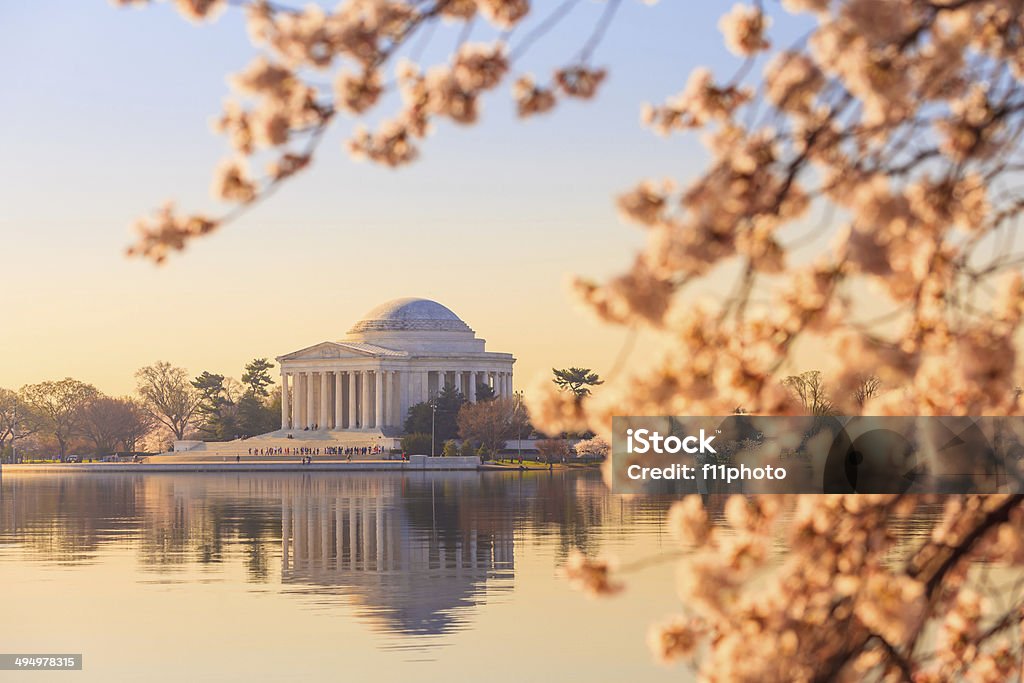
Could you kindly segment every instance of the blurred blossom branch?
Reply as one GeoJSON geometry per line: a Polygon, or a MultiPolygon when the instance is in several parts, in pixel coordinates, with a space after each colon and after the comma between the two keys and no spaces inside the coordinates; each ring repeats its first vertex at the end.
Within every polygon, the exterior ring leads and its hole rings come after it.
{"type": "MultiPolygon", "coordinates": [[[[683,553],[678,589],[682,612],[651,628],[648,641],[656,657],[667,663],[682,661],[695,664],[700,681],[836,681],[887,680],[938,682],[968,677],[972,680],[1005,681],[1020,673],[1023,617],[1020,591],[1006,604],[1002,588],[970,580],[971,564],[980,560],[999,566],[1019,564],[1024,558],[1024,496],[957,496],[948,499],[943,519],[903,563],[892,559],[899,542],[891,532],[892,521],[909,517],[925,500],[906,495],[728,497],[723,508],[723,521],[716,525],[697,494],[677,502],[669,513],[669,528],[683,553]],[[781,532],[790,550],[774,561],[771,550],[781,532]]],[[[617,569],[614,562],[589,559],[576,550],[563,570],[575,586],[600,597],[624,590],[623,573],[652,564],[645,559],[617,569]]]]}
{"type": "MultiPolygon", "coordinates": [[[[230,81],[236,95],[227,100],[214,128],[227,138],[234,152],[217,169],[212,186],[213,197],[236,206],[220,215],[186,214],[169,203],[153,216],[137,221],[138,240],[128,252],[161,263],[174,252],[236,219],[294,175],[310,166],[327,129],[341,116],[361,121],[381,107],[384,93],[396,90],[401,100],[396,113],[371,129],[357,124],[345,145],[352,157],[396,168],[416,160],[423,142],[441,120],[467,126],[478,121],[481,97],[512,78],[512,63],[572,12],[578,2],[565,2],[536,24],[510,53],[506,42],[516,28],[527,22],[532,8],[530,0],[346,0],[331,11],[313,3],[302,8],[264,0],[171,0],[186,18],[199,22],[214,20],[228,6],[244,11],[250,39],[262,53],[230,81]],[[419,57],[439,22],[461,24],[456,45],[446,64],[422,65],[410,60],[419,57]],[[470,43],[478,17],[485,21],[491,34],[489,42],[470,43]],[[252,174],[250,162],[269,156],[264,177],[252,174]],[[333,85],[327,89],[316,78],[325,72],[334,73],[333,85]],[[431,27],[419,44],[409,45],[423,27],[431,27]],[[389,70],[394,72],[393,82],[384,75],[389,70]]],[[[591,57],[606,33],[622,0],[609,0],[597,24],[574,59],[566,66],[552,69],[550,84],[539,84],[531,73],[515,76],[511,89],[518,115],[524,118],[550,111],[560,98],[592,98],[606,73],[590,65],[591,57]]],[[[112,0],[116,6],[147,5],[152,0],[112,0]]]]}
{"type": "MultiPolygon", "coordinates": [[[[808,343],[822,349],[823,369],[839,395],[853,394],[864,372],[876,375],[886,391],[877,391],[858,408],[866,414],[1017,414],[1015,341],[1024,302],[1024,252],[1013,248],[1024,198],[1012,184],[1024,159],[1019,142],[1024,125],[1024,31],[1020,6],[999,0],[969,0],[939,3],[910,0],[785,0],[783,9],[810,15],[815,27],[789,47],[775,48],[770,38],[771,19],[758,4],[734,6],[719,22],[728,48],[742,60],[734,76],[719,80],[706,68],[695,69],[681,93],[644,109],[644,121],[662,136],[701,131],[711,159],[704,173],[684,185],[671,180],[645,180],[619,198],[621,216],[644,230],[648,241],[627,272],[603,283],[577,277],[575,288],[586,304],[607,322],[651,330],[671,340],[670,350],[651,367],[611,383],[575,417],[595,430],[607,430],[613,414],[724,415],[739,405],[754,413],[799,413],[804,409],[786,390],[781,380],[808,368],[794,367],[793,352],[808,343]],[[728,298],[699,300],[691,290],[710,285],[720,291],[725,277],[736,278],[728,298]]],[[[559,419],[557,402],[544,400],[554,421],[559,419]]]]}
{"type": "MultiPolygon", "coordinates": [[[[608,434],[612,415],[727,415],[737,406],[757,414],[813,413],[815,402],[791,388],[793,377],[812,377],[818,390],[827,382],[847,412],[871,415],[1016,415],[1022,411],[1017,339],[1024,307],[1024,254],[1014,248],[1024,199],[1015,181],[1024,160],[1020,143],[1024,122],[1024,7],[1009,1],[782,0],[784,10],[813,15],[814,29],[790,48],[774,49],[769,34],[771,20],[759,5],[736,5],[720,22],[727,47],[743,60],[735,76],[718,81],[707,68],[694,71],[681,93],[645,110],[643,119],[660,135],[702,131],[711,160],[704,172],[684,186],[671,180],[646,180],[618,199],[622,216],[645,231],[648,240],[627,272],[605,283],[577,279],[577,292],[601,318],[615,324],[651,330],[671,340],[664,355],[572,406],[549,392],[535,400],[534,421],[542,429],[588,428],[608,434]],[[803,339],[816,343],[828,376],[793,365],[803,339]],[[788,227],[831,233],[831,242],[783,239],[788,227]],[[690,289],[711,284],[730,294],[718,300],[695,301],[690,289]],[[720,284],[722,277],[735,277],[731,291],[720,284]]],[[[673,506],[668,522],[683,545],[692,548],[679,572],[680,613],[650,631],[650,645],[658,660],[693,662],[702,681],[1012,680],[1021,675],[1024,635],[1019,595],[1007,605],[973,579],[971,567],[982,561],[1019,573],[1024,563],[1024,512],[1021,495],[920,499],[913,496],[730,497],[724,509],[725,530],[713,525],[700,497],[690,496],[673,506]],[[923,502],[944,505],[943,517],[906,562],[895,562],[892,528],[923,502]],[[789,549],[776,566],[767,561],[778,533],[789,549]],[[783,505],[793,508],[793,519],[775,522],[783,505]]],[[[597,586],[618,585],[610,568],[597,586]]]]}

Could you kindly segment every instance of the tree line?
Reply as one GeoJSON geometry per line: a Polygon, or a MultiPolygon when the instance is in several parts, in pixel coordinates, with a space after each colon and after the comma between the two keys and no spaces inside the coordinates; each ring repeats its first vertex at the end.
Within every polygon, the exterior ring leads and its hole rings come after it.
{"type": "MultiPolygon", "coordinates": [[[[254,436],[278,429],[281,404],[280,387],[275,387],[270,371],[276,366],[266,358],[257,358],[245,365],[240,380],[207,370],[193,376],[184,368],[162,361],[137,369],[135,395],[108,397],[91,384],[72,378],[28,384],[15,391],[0,387],[0,461],[9,463],[30,458],[56,457],[63,462],[72,453],[99,457],[168,449],[172,440],[198,439],[208,441],[222,441],[254,436]]],[[[452,387],[445,387],[434,399],[411,406],[404,424],[403,450],[407,452],[494,457],[509,439],[542,436],[532,426],[521,392],[510,398],[498,398],[487,384],[478,384],[474,403],[452,387]]],[[[597,374],[586,368],[553,369],[553,383],[580,400],[602,382],[597,374]]],[[[593,434],[583,433],[544,439],[546,457],[551,460],[573,453],[565,437],[591,438],[593,434]]]]}
{"type": "Polygon", "coordinates": [[[255,435],[276,429],[280,408],[280,390],[272,390],[273,381],[269,372],[275,366],[265,358],[258,358],[245,365],[240,382],[224,375],[204,371],[194,378],[183,368],[161,361],[139,369],[135,374],[137,391],[131,396],[107,396],[91,384],[70,377],[25,385],[17,390],[0,387],[0,461],[10,463],[30,457],[56,457],[63,462],[73,452],[100,457],[115,454],[134,454],[150,448],[162,451],[171,441],[193,437],[208,440],[224,440],[255,435]]]}

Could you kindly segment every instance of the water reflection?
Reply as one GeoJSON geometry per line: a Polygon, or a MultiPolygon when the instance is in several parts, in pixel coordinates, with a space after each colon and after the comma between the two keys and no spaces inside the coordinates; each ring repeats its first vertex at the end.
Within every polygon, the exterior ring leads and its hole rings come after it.
{"type": "Polygon", "coordinates": [[[375,615],[390,631],[411,634],[441,634],[459,623],[460,609],[474,605],[483,597],[487,582],[495,582],[492,591],[510,589],[514,570],[513,514],[487,515],[480,510],[463,511],[465,499],[454,494],[468,482],[363,477],[347,479],[318,479],[284,482],[281,492],[282,541],[281,552],[282,582],[342,587],[345,594],[356,596],[365,613],[375,615]]]}
{"type": "Polygon", "coordinates": [[[138,563],[140,582],[171,583],[188,580],[179,575],[197,568],[216,573],[219,567],[244,567],[246,583],[279,585],[282,592],[304,596],[305,604],[323,609],[347,605],[366,623],[392,634],[436,636],[465,628],[479,606],[514,589],[517,555],[524,534],[555,546],[559,558],[573,546],[590,548],[607,527],[622,531],[631,526],[662,523],[665,503],[647,499],[627,500],[609,495],[596,474],[486,474],[475,473],[232,475],[5,475],[0,482],[0,562],[14,556],[71,566],[101,562],[105,548],[129,548],[138,563]]]}

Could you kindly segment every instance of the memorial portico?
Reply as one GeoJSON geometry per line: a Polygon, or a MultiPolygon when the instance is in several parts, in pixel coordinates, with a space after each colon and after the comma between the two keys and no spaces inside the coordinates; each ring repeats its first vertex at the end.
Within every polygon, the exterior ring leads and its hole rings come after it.
{"type": "Polygon", "coordinates": [[[513,366],[515,359],[511,354],[485,351],[485,340],[477,338],[474,331],[447,307],[427,299],[409,298],[391,301],[372,310],[339,341],[326,341],[277,358],[282,374],[281,429],[286,430],[369,430],[394,433],[400,429],[411,406],[431,399],[447,386],[455,388],[471,402],[477,399],[477,385],[487,385],[498,397],[511,397],[513,393],[513,366]]]}

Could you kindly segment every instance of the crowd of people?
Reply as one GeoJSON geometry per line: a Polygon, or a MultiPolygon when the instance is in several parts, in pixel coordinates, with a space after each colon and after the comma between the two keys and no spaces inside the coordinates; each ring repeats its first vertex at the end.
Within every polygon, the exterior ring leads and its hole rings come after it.
{"type": "Polygon", "coordinates": [[[380,445],[372,445],[357,447],[332,446],[322,447],[286,447],[248,448],[248,455],[252,456],[297,455],[305,456],[336,455],[346,456],[350,458],[354,456],[362,456],[381,455],[385,453],[385,449],[380,445]]]}

